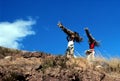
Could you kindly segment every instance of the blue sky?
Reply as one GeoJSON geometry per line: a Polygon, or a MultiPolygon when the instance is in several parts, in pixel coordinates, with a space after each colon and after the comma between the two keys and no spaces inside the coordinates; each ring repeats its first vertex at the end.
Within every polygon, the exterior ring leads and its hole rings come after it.
{"type": "Polygon", "coordinates": [[[119,56],[120,52],[119,45],[120,47],[120,42],[119,44],[120,39],[119,35],[120,25],[120,1],[118,0],[0,0],[0,28],[0,37],[1,37],[0,41],[0,45],[3,46],[12,48],[16,48],[24,50],[35,51],[42,51],[55,54],[64,54],[67,44],[66,35],[59,29],[57,25],[58,21],[62,21],[63,25],[70,29],[74,31],[76,31],[85,39],[80,44],[76,43],[75,44],[75,50],[82,55],[84,55],[84,51],[88,49],[87,37],[86,36],[84,30],[85,27],[88,27],[90,31],[95,38],[100,41],[101,45],[101,46],[96,48],[96,52],[99,53],[99,52],[104,56],[119,56]],[[9,31],[9,33],[5,32],[9,31]]]}

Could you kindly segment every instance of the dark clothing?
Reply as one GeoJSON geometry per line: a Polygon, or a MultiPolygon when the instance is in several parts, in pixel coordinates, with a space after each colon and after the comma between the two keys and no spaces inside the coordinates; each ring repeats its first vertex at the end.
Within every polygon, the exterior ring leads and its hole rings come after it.
{"type": "Polygon", "coordinates": [[[74,37],[70,36],[68,36],[66,37],[67,41],[73,41],[71,40],[75,41],[74,37]]]}
{"type": "Polygon", "coordinates": [[[93,38],[88,29],[86,27],[85,31],[88,38],[89,46],[90,49],[94,49],[94,47],[99,45],[97,41],[93,38]]]}
{"type": "Polygon", "coordinates": [[[74,32],[66,28],[62,25],[62,26],[59,27],[63,30],[63,33],[64,31],[67,35],[67,40],[70,41],[72,40],[77,42],[81,42],[82,40],[82,39],[77,32],[74,32]]]}

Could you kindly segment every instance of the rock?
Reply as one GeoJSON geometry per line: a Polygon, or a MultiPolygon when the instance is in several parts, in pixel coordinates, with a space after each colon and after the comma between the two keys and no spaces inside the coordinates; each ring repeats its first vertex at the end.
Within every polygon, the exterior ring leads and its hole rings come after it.
{"type": "Polygon", "coordinates": [[[68,59],[63,56],[56,56],[52,55],[42,52],[33,52],[23,51],[17,52],[12,50],[12,53],[11,50],[7,49],[8,50],[6,54],[6,49],[2,49],[1,47],[1,51],[0,51],[2,55],[0,58],[3,58],[1,59],[0,60],[0,81],[120,81],[120,76],[119,72],[110,71],[106,72],[107,68],[110,68],[110,64],[109,66],[108,64],[103,62],[102,63],[98,62],[93,64],[95,65],[91,65],[92,68],[91,69],[87,63],[86,59],[81,57],[82,58],[72,58],[68,59]],[[105,68],[106,69],[101,69],[101,68],[105,68]],[[6,61],[7,60],[9,61],[6,61]]]}
{"type": "Polygon", "coordinates": [[[7,56],[3,58],[6,60],[11,61],[12,61],[12,56],[7,56]]]}

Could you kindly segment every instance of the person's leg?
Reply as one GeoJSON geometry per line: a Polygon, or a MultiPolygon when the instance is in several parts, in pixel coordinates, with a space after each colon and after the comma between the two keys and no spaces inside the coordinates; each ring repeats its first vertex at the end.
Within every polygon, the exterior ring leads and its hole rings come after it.
{"type": "Polygon", "coordinates": [[[95,61],[95,57],[94,54],[95,54],[94,50],[87,50],[86,53],[87,57],[87,61],[90,62],[94,62],[95,61]]]}
{"type": "Polygon", "coordinates": [[[72,56],[73,58],[74,54],[74,46],[70,48],[70,56],[72,56]]]}
{"type": "Polygon", "coordinates": [[[66,56],[67,58],[71,58],[70,49],[69,47],[66,52],[66,56]]]}
{"type": "Polygon", "coordinates": [[[93,51],[92,50],[91,57],[91,61],[95,61],[95,55],[94,57],[95,52],[93,51]]]}
{"type": "Polygon", "coordinates": [[[74,56],[74,42],[73,41],[69,41],[68,43],[68,47],[66,53],[66,57],[70,58],[74,56]]]}

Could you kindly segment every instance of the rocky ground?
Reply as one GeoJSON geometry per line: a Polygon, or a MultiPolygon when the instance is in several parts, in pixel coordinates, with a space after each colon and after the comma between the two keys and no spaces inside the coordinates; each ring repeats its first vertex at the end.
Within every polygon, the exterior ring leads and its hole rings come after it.
{"type": "Polygon", "coordinates": [[[11,49],[0,47],[0,81],[120,81],[120,71],[119,66],[117,64],[117,68],[111,67],[109,63],[104,63],[101,61],[97,61],[93,63],[95,64],[88,64],[88,63],[85,58],[81,57],[82,58],[75,58],[67,59],[66,57],[62,56],[53,56],[53,55],[42,52],[33,52],[23,51],[12,49],[11,49]]]}

